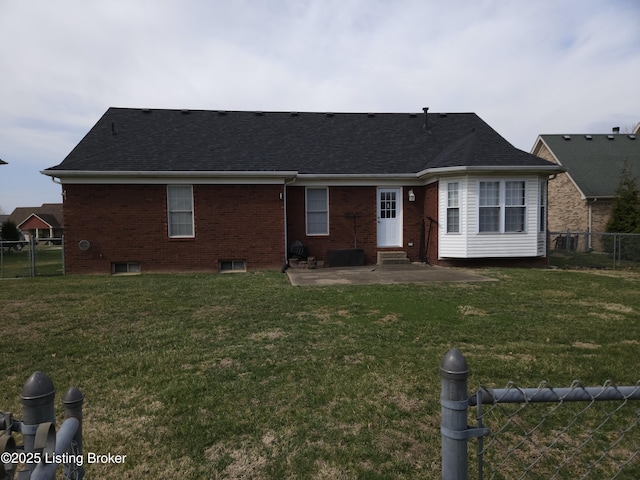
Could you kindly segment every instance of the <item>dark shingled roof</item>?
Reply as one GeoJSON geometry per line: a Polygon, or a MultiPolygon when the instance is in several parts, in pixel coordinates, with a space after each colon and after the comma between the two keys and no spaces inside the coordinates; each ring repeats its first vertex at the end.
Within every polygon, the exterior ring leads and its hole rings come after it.
{"type": "Polygon", "coordinates": [[[9,217],[16,225],[19,225],[26,221],[30,216],[35,214],[52,227],[55,228],[63,227],[63,204],[52,204],[46,203],[39,207],[16,207],[9,217]]]}
{"type": "Polygon", "coordinates": [[[439,114],[430,112],[425,130],[425,113],[336,113],[219,111],[110,108],[60,165],[50,168],[47,173],[70,171],[116,172],[193,171],[239,171],[243,172],[296,171],[303,174],[410,174],[433,168],[464,166],[487,167],[501,166],[538,167],[556,167],[552,163],[515,148],[474,113],[439,114]]]}
{"type": "Polygon", "coordinates": [[[548,147],[587,198],[600,198],[614,197],[621,178],[622,166],[627,163],[636,177],[640,179],[640,138],[635,138],[635,135],[622,134],[564,135],[545,135],[539,135],[548,147]]]}

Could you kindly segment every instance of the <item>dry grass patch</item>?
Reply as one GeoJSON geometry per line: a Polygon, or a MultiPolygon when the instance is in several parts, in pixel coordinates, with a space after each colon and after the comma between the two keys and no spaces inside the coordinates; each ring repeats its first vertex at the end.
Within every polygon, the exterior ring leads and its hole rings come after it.
{"type": "Polygon", "coordinates": [[[223,442],[212,445],[205,450],[205,459],[213,465],[224,466],[210,472],[212,479],[228,479],[232,480],[249,479],[257,479],[264,478],[264,471],[267,464],[267,460],[264,453],[260,447],[252,446],[248,441],[243,443],[240,448],[235,448],[228,446],[223,442]]]}
{"type": "Polygon", "coordinates": [[[375,359],[375,357],[371,355],[366,355],[362,352],[357,352],[356,354],[350,355],[346,355],[343,357],[345,364],[360,364],[364,362],[373,362],[375,359]]]}
{"type": "Polygon", "coordinates": [[[249,339],[257,341],[268,340],[274,340],[285,337],[289,334],[278,328],[270,331],[257,332],[249,336],[249,339]]]}
{"type": "Polygon", "coordinates": [[[345,472],[337,466],[325,460],[316,460],[315,465],[317,470],[310,479],[315,480],[349,480],[353,478],[353,476],[351,473],[345,472]]]}
{"type": "Polygon", "coordinates": [[[375,322],[377,324],[383,325],[391,323],[395,323],[399,321],[400,316],[396,313],[392,313],[386,315],[375,322]]]}
{"type": "Polygon", "coordinates": [[[585,342],[581,342],[577,341],[572,344],[572,347],[577,348],[591,350],[597,349],[601,348],[601,346],[593,343],[585,342]]]}
{"type": "Polygon", "coordinates": [[[463,305],[457,307],[458,313],[464,316],[478,316],[482,317],[490,315],[488,312],[482,309],[469,305],[463,305]]]}

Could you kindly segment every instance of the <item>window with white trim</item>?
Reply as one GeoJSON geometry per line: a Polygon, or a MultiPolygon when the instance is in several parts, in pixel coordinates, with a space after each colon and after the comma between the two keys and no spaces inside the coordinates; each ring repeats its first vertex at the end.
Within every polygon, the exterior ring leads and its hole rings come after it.
{"type": "Polygon", "coordinates": [[[500,232],[500,182],[496,181],[482,181],[479,185],[479,216],[478,218],[479,232],[500,232]]]}
{"type": "Polygon", "coordinates": [[[460,217],[459,194],[459,182],[452,182],[447,184],[447,220],[446,229],[447,233],[460,233],[460,217]]]}
{"type": "Polygon", "coordinates": [[[505,232],[525,232],[526,201],[525,200],[525,181],[505,181],[505,215],[504,226],[505,232]]]}
{"type": "Polygon", "coordinates": [[[479,196],[478,229],[479,233],[526,232],[526,182],[519,180],[511,181],[479,181],[479,196]]]}
{"type": "Polygon", "coordinates": [[[190,238],[194,237],[193,191],[191,185],[167,185],[167,192],[168,230],[168,236],[171,238],[190,238]]]}
{"type": "Polygon", "coordinates": [[[328,187],[318,188],[307,187],[306,190],[306,234],[311,236],[316,235],[329,235],[328,192],[328,187]]]}

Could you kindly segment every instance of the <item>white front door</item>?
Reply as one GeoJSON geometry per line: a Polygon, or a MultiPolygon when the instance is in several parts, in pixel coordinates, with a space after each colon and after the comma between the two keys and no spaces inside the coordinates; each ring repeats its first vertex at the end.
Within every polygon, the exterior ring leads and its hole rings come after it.
{"type": "Polygon", "coordinates": [[[379,247],[402,247],[402,188],[378,188],[377,215],[377,242],[379,247]]]}

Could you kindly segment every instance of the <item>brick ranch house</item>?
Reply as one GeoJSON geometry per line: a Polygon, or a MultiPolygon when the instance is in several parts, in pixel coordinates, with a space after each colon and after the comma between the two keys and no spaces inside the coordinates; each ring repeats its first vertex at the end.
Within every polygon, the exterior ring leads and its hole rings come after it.
{"type": "Polygon", "coordinates": [[[85,273],[218,271],[281,268],[290,259],[291,244],[297,241],[318,261],[333,265],[341,252],[354,252],[363,264],[376,264],[378,252],[401,251],[411,260],[445,265],[490,260],[535,264],[546,256],[546,196],[548,178],[562,170],[558,165],[515,148],[474,113],[439,114],[431,113],[329,113],[220,111],[110,108],[61,164],[41,172],[61,182],[64,200],[66,273],[85,273]]]}
{"type": "Polygon", "coordinates": [[[45,203],[38,207],[17,207],[11,214],[9,218],[15,223],[19,230],[23,232],[27,241],[32,237],[37,241],[46,241],[49,239],[60,239],[64,234],[63,204],[49,204],[45,203]]]}
{"type": "MultiPolygon", "coordinates": [[[[624,164],[628,164],[636,178],[640,178],[640,139],[636,139],[637,134],[621,134],[616,131],[611,134],[574,134],[540,135],[536,141],[532,150],[533,154],[562,166],[566,171],[549,184],[548,217],[549,230],[553,232],[602,233],[606,231],[606,225],[611,215],[617,188],[621,179],[621,174],[624,164]]],[[[580,245],[579,248],[598,248],[598,242],[588,245],[580,245]]]]}

